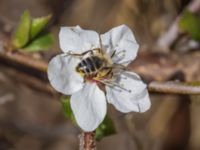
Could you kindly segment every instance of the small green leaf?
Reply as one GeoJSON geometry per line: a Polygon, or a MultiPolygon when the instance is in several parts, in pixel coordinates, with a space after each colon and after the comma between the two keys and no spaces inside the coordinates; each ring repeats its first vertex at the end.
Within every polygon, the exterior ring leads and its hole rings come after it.
{"type": "Polygon", "coordinates": [[[68,96],[62,96],[61,99],[62,106],[65,117],[70,119],[75,125],[76,123],[73,113],[71,109],[70,102],[70,97],[68,96]]]}
{"type": "Polygon", "coordinates": [[[103,137],[111,135],[116,133],[116,131],[112,121],[110,117],[106,116],[104,120],[99,126],[96,130],[95,136],[96,140],[101,140],[103,137]]]}
{"type": "Polygon", "coordinates": [[[47,50],[52,46],[53,42],[53,35],[49,33],[48,33],[44,35],[42,35],[40,36],[35,39],[23,49],[24,51],[29,52],[34,52],[47,50]]]}
{"type": "Polygon", "coordinates": [[[180,29],[184,32],[188,33],[192,38],[198,41],[200,41],[200,18],[194,14],[188,11],[185,11],[181,17],[179,23],[180,29]]]}
{"type": "Polygon", "coordinates": [[[32,19],[32,20],[30,32],[30,38],[32,39],[36,37],[45,27],[48,23],[51,18],[51,15],[48,15],[48,16],[32,19]]]}
{"type": "Polygon", "coordinates": [[[14,35],[12,41],[12,45],[16,48],[21,48],[27,44],[29,40],[30,31],[31,21],[30,15],[28,10],[24,11],[24,12],[21,17],[21,19],[14,35]]]}

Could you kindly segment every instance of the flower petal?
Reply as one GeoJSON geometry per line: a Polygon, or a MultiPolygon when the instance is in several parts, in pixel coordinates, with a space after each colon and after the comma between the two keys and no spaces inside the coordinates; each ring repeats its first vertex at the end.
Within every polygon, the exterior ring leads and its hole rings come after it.
{"type": "Polygon", "coordinates": [[[133,33],[129,27],[125,25],[121,25],[112,29],[106,33],[102,35],[101,36],[102,43],[103,49],[111,56],[116,50],[116,52],[112,59],[114,63],[122,64],[127,65],[133,60],[134,60],[137,55],[137,53],[139,46],[136,41],[134,36],[133,33]]]}
{"type": "Polygon", "coordinates": [[[71,97],[70,104],[71,102],[71,107],[75,116],[76,120],[78,124],[83,130],[87,132],[95,130],[103,120],[106,114],[106,110],[107,110],[105,94],[101,91],[95,83],[86,83],[86,84],[82,90],[72,95],[71,97]]]}
{"type": "Polygon", "coordinates": [[[70,51],[76,53],[81,53],[88,50],[95,48],[99,48],[100,44],[99,43],[99,35],[97,32],[89,30],[84,30],[78,26],[73,26],[75,27],[61,27],[60,33],[59,34],[59,38],[60,46],[62,50],[62,51],[66,53],[70,51]]]}
{"type": "Polygon", "coordinates": [[[131,72],[125,72],[122,74],[117,76],[116,81],[118,83],[124,87],[127,91],[121,89],[115,86],[116,87],[112,87],[106,86],[106,91],[107,95],[106,95],[108,102],[114,105],[119,111],[124,112],[129,112],[133,111],[138,112],[144,112],[149,109],[151,104],[149,99],[149,95],[145,84],[141,81],[140,77],[136,74],[131,72]]]}
{"type": "Polygon", "coordinates": [[[80,90],[83,86],[83,79],[75,70],[75,68],[80,60],[76,58],[71,56],[67,56],[62,54],[63,55],[58,55],[53,58],[49,63],[48,68],[48,77],[51,84],[56,90],[64,94],[69,95],[80,90]]]}

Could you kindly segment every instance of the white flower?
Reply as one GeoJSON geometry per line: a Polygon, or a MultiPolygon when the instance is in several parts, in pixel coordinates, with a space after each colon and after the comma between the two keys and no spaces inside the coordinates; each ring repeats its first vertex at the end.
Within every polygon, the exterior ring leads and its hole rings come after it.
{"type": "Polygon", "coordinates": [[[132,111],[139,112],[144,112],[149,109],[150,105],[151,105],[146,85],[141,80],[137,74],[122,69],[114,69],[111,77],[104,82],[105,78],[97,80],[95,79],[87,80],[84,76],[77,72],[76,67],[83,60],[73,54],[81,54],[89,50],[100,48],[112,64],[120,64],[127,66],[131,61],[135,59],[139,47],[131,30],[126,25],[122,25],[112,29],[107,33],[100,35],[94,31],[81,29],[79,26],[71,27],[62,27],[59,36],[60,46],[64,54],[57,55],[50,61],[48,69],[48,77],[52,86],[58,91],[67,95],[72,95],[71,98],[70,103],[78,125],[85,131],[91,131],[95,130],[105,117],[107,109],[106,101],[114,105],[119,111],[127,113],[132,111]],[[105,92],[98,86],[104,84],[105,88],[104,87],[105,92]]]}

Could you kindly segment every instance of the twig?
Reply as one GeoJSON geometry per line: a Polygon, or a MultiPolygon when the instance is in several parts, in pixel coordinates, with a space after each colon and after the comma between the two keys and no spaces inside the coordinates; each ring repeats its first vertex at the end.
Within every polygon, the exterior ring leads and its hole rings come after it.
{"type": "Polygon", "coordinates": [[[175,82],[171,81],[167,82],[154,82],[156,81],[152,82],[148,85],[148,90],[151,92],[167,93],[174,94],[181,94],[196,95],[200,94],[200,86],[195,86],[195,82],[193,86],[191,83],[175,82]]]}
{"type": "MultiPolygon", "coordinates": [[[[180,18],[180,16],[183,14],[180,14],[175,20],[166,32],[166,33],[161,36],[158,40],[158,44],[159,48],[164,49],[162,50],[168,51],[168,50],[172,44],[176,41],[179,36],[180,32],[179,34],[179,24],[178,26],[180,18]]],[[[185,8],[192,12],[197,12],[200,8],[200,1],[198,0],[194,0],[189,3],[189,5],[185,8]]]]}
{"type": "Polygon", "coordinates": [[[94,138],[95,134],[95,132],[83,132],[80,136],[79,138],[80,140],[79,150],[96,150],[96,143],[94,138]]]}
{"type": "Polygon", "coordinates": [[[181,55],[175,52],[170,52],[170,54],[164,54],[144,52],[139,54],[136,60],[129,66],[131,71],[135,72],[141,75],[145,81],[149,82],[154,81],[166,81],[171,80],[172,76],[176,76],[177,77],[172,79],[176,79],[181,80],[176,74],[181,74],[184,76],[184,80],[188,82],[199,81],[200,81],[200,75],[199,77],[200,72],[199,67],[200,69],[200,54],[197,50],[196,52],[181,54],[181,55]]]}
{"type": "Polygon", "coordinates": [[[47,82],[43,80],[41,80],[35,77],[29,75],[25,73],[21,72],[20,71],[8,68],[4,69],[6,73],[6,75],[10,77],[12,79],[16,79],[14,80],[21,82],[22,80],[23,84],[24,84],[36,90],[41,91],[46,94],[58,97],[61,96],[48,84],[47,83],[47,82]]]}
{"type": "Polygon", "coordinates": [[[42,72],[46,72],[47,68],[47,62],[45,62],[41,60],[37,60],[29,57],[23,54],[16,52],[10,52],[0,51],[0,59],[5,59],[3,60],[9,61],[15,63],[16,63],[32,68],[42,72]]]}

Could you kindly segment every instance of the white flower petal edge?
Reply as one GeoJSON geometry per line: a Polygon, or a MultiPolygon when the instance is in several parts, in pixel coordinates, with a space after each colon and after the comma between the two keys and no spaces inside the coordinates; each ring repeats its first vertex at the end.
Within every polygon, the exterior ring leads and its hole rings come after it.
{"type": "Polygon", "coordinates": [[[121,25],[112,29],[106,33],[101,35],[102,44],[103,48],[106,52],[108,54],[111,56],[116,49],[116,54],[112,59],[114,63],[118,63],[119,64],[124,63],[122,64],[127,65],[133,60],[134,60],[137,55],[138,50],[139,46],[136,41],[132,31],[131,30],[128,26],[124,25],[121,25]],[[125,56],[122,55],[125,54],[125,56]]]}
{"type": "Polygon", "coordinates": [[[66,53],[70,51],[76,53],[81,53],[88,50],[95,48],[99,48],[100,46],[99,41],[99,35],[97,32],[90,30],[84,30],[78,26],[73,26],[75,27],[61,27],[60,33],[59,34],[59,38],[60,46],[63,52],[66,53]]]}
{"type": "Polygon", "coordinates": [[[64,94],[69,95],[70,95],[80,90],[84,86],[83,79],[75,70],[75,68],[80,60],[74,57],[63,55],[65,54],[63,54],[55,56],[49,63],[48,68],[48,77],[51,84],[56,90],[64,94]]]}
{"type": "Polygon", "coordinates": [[[103,91],[101,91],[95,83],[86,83],[83,89],[76,93],[72,95],[70,101],[72,110],[75,116],[75,118],[78,124],[83,130],[87,132],[94,131],[99,125],[103,120],[106,114],[107,108],[105,95],[103,91]]]}
{"type": "Polygon", "coordinates": [[[132,90],[130,91],[132,92],[124,91],[116,87],[113,88],[106,86],[106,95],[108,102],[112,104],[120,111],[125,113],[133,111],[138,112],[144,112],[149,109],[151,104],[149,98],[148,92],[146,86],[142,81],[138,75],[132,72],[126,72],[118,76],[117,81],[118,83],[124,85],[122,86],[128,90],[132,90]]]}

